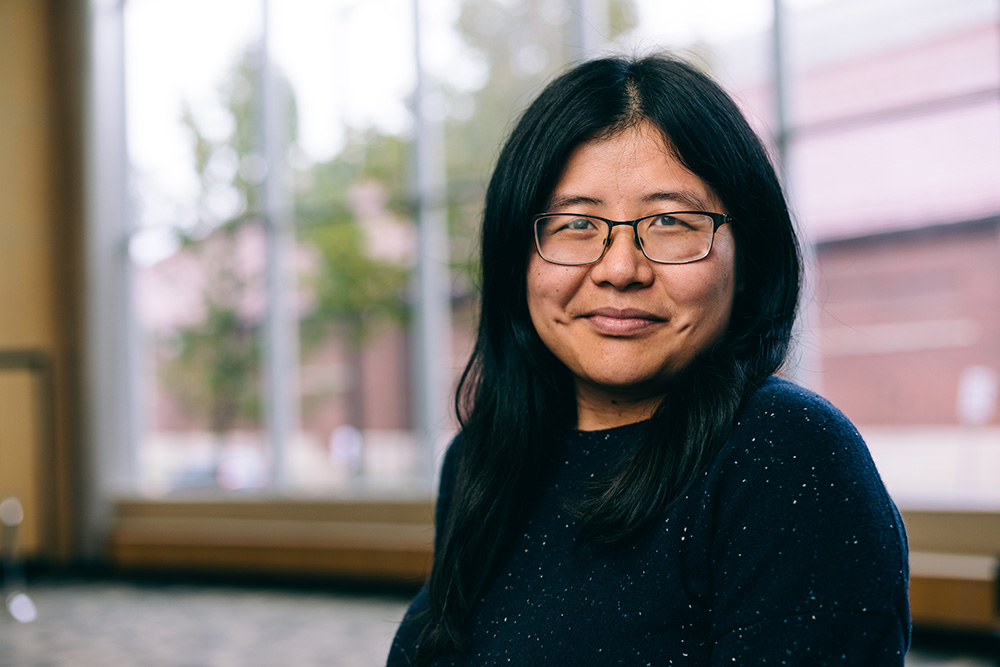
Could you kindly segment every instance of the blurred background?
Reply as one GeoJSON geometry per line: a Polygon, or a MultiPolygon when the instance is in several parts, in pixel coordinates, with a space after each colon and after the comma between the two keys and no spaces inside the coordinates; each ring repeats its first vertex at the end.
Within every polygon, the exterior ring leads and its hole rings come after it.
{"type": "MultiPolygon", "coordinates": [[[[711,73],[733,94],[773,153],[807,249],[809,277],[796,350],[785,374],[828,397],[859,426],[911,535],[912,612],[923,643],[994,652],[1000,627],[997,581],[1000,521],[1000,2],[991,0],[173,0],[0,0],[0,499],[10,499],[2,540],[6,594],[25,588],[65,612],[81,592],[100,600],[106,589],[52,587],[53,576],[305,583],[401,595],[385,603],[348,599],[349,609],[370,608],[382,634],[344,633],[382,656],[402,608],[429,568],[435,470],[456,427],[451,395],[475,336],[477,228],[486,180],[511,121],[547,80],[573,62],[607,53],[677,52],[711,73]]],[[[0,637],[39,639],[3,621],[0,637]]],[[[32,664],[0,649],[0,664],[32,664]]]]}

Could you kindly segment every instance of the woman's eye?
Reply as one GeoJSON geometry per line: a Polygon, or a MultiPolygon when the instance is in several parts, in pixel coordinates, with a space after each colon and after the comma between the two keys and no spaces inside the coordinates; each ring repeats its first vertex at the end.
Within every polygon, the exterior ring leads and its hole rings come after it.
{"type": "Polygon", "coordinates": [[[596,227],[592,221],[586,218],[575,218],[568,221],[563,225],[562,229],[571,230],[587,230],[596,229],[596,227]]]}
{"type": "Polygon", "coordinates": [[[647,229],[652,232],[672,233],[681,233],[691,231],[697,229],[696,222],[694,219],[688,216],[666,215],[660,215],[651,220],[647,229]]]}
{"type": "Polygon", "coordinates": [[[682,221],[675,217],[668,215],[662,215],[655,218],[651,221],[651,226],[675,226],[683,223],[682,221]]]}

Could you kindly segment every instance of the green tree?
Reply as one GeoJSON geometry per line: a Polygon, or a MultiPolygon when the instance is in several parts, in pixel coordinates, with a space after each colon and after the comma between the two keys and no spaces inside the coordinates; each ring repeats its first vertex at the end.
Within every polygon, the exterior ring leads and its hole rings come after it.
{"type": "Polygon", "coordinates": [[[386,212],[407,221],[411,219],[406,167],[410,148],[404,139],[370,130],[349,131],[344,148],[331,160],[311,167],[307,186],[296,193],[299,242],[315,253],[319,261],[314,273],[306,277],[302,286],[314,305],[301,321],[303,342],[307,350],[317,346],[335,329],[342,333],[354,354],[382,326],[402,326],[408,321],[410,268],[403,262],[383,258],[372,252],[369,245],[380,240],[365,232],[365,224],[349,201],[353,190],[364,184],[371,184],[384,195],[386,212]]]}
{"type": "Polygon", "coordinates": [[[175,352],[165,370],[165,378],[189,415],[205,419],[210,430],[220,443],[237,423],[254,423],[259,419],[261,404],[258,390],[260,374],[260,324],[257,318],[248,316],[242,301],[260,281],[239,266],[231,249],[237,244],[238,223],[229,223],[208,239],[186,241],[184,251],[196,257],[204,277],[202,296],[203,314],[198,323],[181,328],[175,332],[172,348],[175,352]]]}
{"type": "MultiPolygon", "coordinates": [[[[237,424],[258,424],[262,407],[260,395],[261,316],[250,304],[264,288],[263,261],[249,261],[245,249],[252,233],[262,234],[259,193],[262,158],[255,138],[257,118],[254,84],[257,68],[257,50],[249,47],[236,62],[220,88],[220,97],[229,121],[229,131],[222,137],[211,136],[189,106],[184,105],[181,121],[191,136],[194,172],[199,184],[195,223],[180,230],[183,260],[193,263],[200,278],[202,314],[196,322],[175,330],[171,354],[164,370],[165,381],[189,416],[204,421],[220,443],[237,424]]],[[[289,135],[295,137],[294,97],[289,96],[289,135]]]]}
{"type": "MultiPolygon", "coordinates": [[[[238,424],[257,424],[261,414],[261,333],[263,308],[252,306],[263,298],[265,280],[263,258],[248,257],[248,247],[264,234],[260,198],[261,160],[258,142],[258,96],[254,94],[257,71],[256,53],[247,49],[220,87],[220,105],[229,119],[230,130],[224,137],[210,137],[195,114],[186,107],[181,118],[192,140],[194,170],[199,182],[198,221],[182,231],[182,254],[196,262],[201,276],[203,317],[175,331],[170,359],[164,371],[166,382],[190,416],[205,421],[219,442],[238,424]],[[228,202],[228,209],[219,215],[218,202],[228,202]]],[[[305,276],[300,286],[312,308],[302,319],[302,355],[307,356],[332,335],[342,335],[354,355],[373,330],[385,322],[403,322],[406,316],[408,268],[370,255],[352,208],[346,204],[351,186],[365,179],[378,181],[395,194],[391,204],[398,209],[403,206],[399,183],[403,178],[394,153],[406,152],[400,139],[368,132],[354,136],[345,151],[361,155],[362,160],[340,157],[310,170],[309,186],[296,193],[296,209],[300,209],[297,245],[317,260],[314,272],[305,276]]],[[[296,102],[288,81],[280,77],[278,89],[286,102],[286,134],[290,144],[296,140],[296,102]]]]}

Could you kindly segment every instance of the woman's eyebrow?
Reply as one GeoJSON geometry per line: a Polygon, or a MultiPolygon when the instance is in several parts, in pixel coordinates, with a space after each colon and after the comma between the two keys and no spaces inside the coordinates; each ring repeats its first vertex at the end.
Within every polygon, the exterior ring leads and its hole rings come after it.
{"type": "Polygon", "coordinates": [[[693,209],[702,210],[707,210],[707,203],[700,197],[694,193],[686,191],[668,191],[664,192],[657,192],[649,194],[643,197],[643,203],[666,202],[673,202],[693,209]]]}
{"type": "Polygon", "coordinates": [[[576,195],[562,195],[558,196],[553,196],[548,203],[548,210],[553,211],[557,209],[567,208],[578,205],[592,205],[596,206],[603,205],[604,201],[598,198],[576,195]]]}
{"type": "MultiPolygon", "coordinates": [[[[640,199],[643,204],[658,203],[669,203],[679,205],[686,208],[698,210],[707,210],[708,204],[697,194],[687,191],[663,191],[647,194],[640,199]]],[[[556,195],[549,200],[547,210],[554,211],[580,205],[600,206],[606,204],[603,199],[581,195],[556,195]]]]}

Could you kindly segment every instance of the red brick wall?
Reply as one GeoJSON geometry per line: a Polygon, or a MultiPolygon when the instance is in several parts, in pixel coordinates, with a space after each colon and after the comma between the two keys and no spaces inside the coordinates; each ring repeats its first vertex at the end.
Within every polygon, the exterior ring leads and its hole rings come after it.
{"type": "MultiPolygon", "coordinates": [[[[988,221],[823,244],[817,248],[818,271],[817,316],[819,331],[813,339],[822,357],[821,391],[858,424],[958,424],[956,401],[960,376],[969,366],[982,365],[1000,373],[1000,220],[988,221]]],[[[996,415],[990,423],[1000,423],[996,415]]]]}

